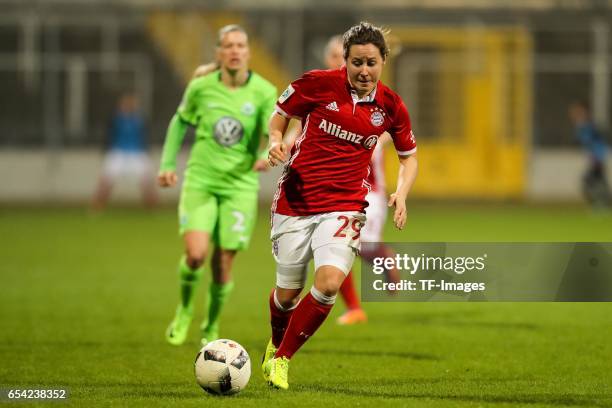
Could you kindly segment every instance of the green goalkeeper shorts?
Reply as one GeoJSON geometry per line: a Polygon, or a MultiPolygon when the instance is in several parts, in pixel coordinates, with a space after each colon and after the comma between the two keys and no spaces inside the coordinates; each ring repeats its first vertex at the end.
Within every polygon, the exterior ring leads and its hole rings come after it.
{"type": "Polygon", "coordinates": [[[238,250],[247,249],[254,227],[257,215],[257,192],[234,192],[228,195],[216,194],[202,190],[184,189],[181,192],[179,207],[179,231],[181,235],[189,231],[204,231],[210,234],[215,244],[224,249],[238,250]]]}

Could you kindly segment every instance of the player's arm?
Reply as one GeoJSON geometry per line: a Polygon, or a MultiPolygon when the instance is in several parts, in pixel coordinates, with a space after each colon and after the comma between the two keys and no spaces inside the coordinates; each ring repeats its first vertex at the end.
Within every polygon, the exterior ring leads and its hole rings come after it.
{"type": "Polygon", "coordinates": [[[271,118],[269,124],[269,137],[270,139],[268,159],[271,166],[276,166],[286,161],[289,149],[283,139],[288,127],[291,118],[302,120],[300,119],[304,117],[311,111],[317,102],[316,98],[322,85],[320,80],[320,74],[315,71],[311,71],[306,73],[300,78],[292,82],[280,96],[276,104],[276,109],[271,118]]]}
{"type": "Polygon", "coordinates": [[[388,203],[389,207],[395,206],[394,218],[393,219],[397,228],[401,230],[405,225],[407,216],[406,205],[406,200],[416,179],[418,168],[417,156],[416,152],[408,156],[398,156],[400,163],[396,191],[390,195],[388,203]]]}
{"type": "Polygon", "coordinates": [[[178,179],[176,172],[176,161],[178,153],[180,150],[184,137],[188,127],[188,123],[182,120],[178,113],[172,118],[168,127],[162,153],[160,168],[158,175],[158,184],[162,187],[172,187],[177,183],[178,179]]]}
{"type": "Polygon", "coordinates": [[[158,175],[158,184],[162,187],[172,187],[177,183],[178,179],[176,172],[176,162],[178,153],[180,150],[187,130],[189,126],[196,126],[199,119],[199,111],[197,101],[197,88],[192,81],[185,92],[183,99],[176,113],[172,118],[168,127],[162,153],[160,168],[158,175]]]}
{"type": "Polygon", "coordinates": [[[268,170],[271,165],[268,159],[269,133],[270,135],[269,122],[270,118],[274,114],[277,97],[277,91],[275,87],[271,87],[267,93],[266,97],[262,101],[262,106],[260,110],[260,114],[258,119],[260,123],[261,133],[261,141],[262,147],[252,169],[259,172],[268,170]]]}
{"type": "Polygon", "coordinates": [[[391,135],[387,132],[386,131],[382,133],[378,139],[378,144],[384,147],[389,143],[392,141],[391,135]]]}
{"type": "Polygon", "coordinates": [[[302,130],[301,122],[296,120],[291,120],[288,126],[288,129],[285,134],[283,140],[290,152],[297,139],[299,134],[301,136],[302,130]]]}
{"type": "Polygon", "coordinates": [[[394,219],[394,223],[397,228],[401,230],[405,225],[407,216],[406,205],[406,199],[416,179],[418,166],[416,152],[417,148],[409,117],[408,112],[403,102],[399,98],[393,117],[393,123],[388,132],[392,139],[400,161],[399,171],[396,191],[390,197],[388,203],[389,207],[395,206],[394,219]]]}
{"type": "Polygon", "coordinates": [[[285,162],[287,159],[287,155],[288,149],[286,145],[283,141],[283,136],[287,129],[289,119],[278,112],[274,112],[269,123],[269,137],[268,160],[269,164],[273,167],[285,162]]]}

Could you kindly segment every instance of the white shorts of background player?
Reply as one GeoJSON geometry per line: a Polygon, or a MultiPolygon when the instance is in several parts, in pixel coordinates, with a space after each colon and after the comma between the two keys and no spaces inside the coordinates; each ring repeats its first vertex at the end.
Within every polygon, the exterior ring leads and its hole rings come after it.
{"type": "Polygon", "coordinates": [[[120,177],[132,177],[141,180],[146,177],[149,177],[152,171],[151,162],[146,152],[128,152],[116,150],[112,150],[106,154],[103,166],[103,175],[107,178],[115,181],[120,177]]]}
{"type": "Polygon", "coordinates": [[[370,204],[366,208],[366,215],[367,221],[361,231],[361,241],[366,242],[380,242],[382,239],[382,232],[386,221],[388,208],[386,196],[384,192],[376,191],[372,191],[367,194],[366,200],[370,204]]]}

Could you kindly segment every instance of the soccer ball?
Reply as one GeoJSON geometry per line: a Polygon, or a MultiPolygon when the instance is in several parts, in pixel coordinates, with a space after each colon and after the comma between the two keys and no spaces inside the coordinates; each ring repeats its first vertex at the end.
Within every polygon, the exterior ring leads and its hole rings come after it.
{"type": "Polygon", "coordinates": [[[238,343],[232,340],[224,339],[220,339],[209,343],[200,350],[196,357],[195,364],[195,374],[197,383],[206,391],[211,394],[228,395],[237,393],[246,387],[250,377],[251,371],[251,364],[249,356],[245,349],[238,343]]]}

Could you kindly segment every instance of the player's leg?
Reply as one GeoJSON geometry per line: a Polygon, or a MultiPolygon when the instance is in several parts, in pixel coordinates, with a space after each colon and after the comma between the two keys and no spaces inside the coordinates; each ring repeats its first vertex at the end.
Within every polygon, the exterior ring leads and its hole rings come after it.
{"type": "Polygon", "coordinates": [[[315,267],[315,281],[310,291],[299,303],[290,321],[282,342],[275,356],[291,359],[294,354],[317,330],[327,317],[336,299],[337,292],[351,267],[355,256],[354,250],[346,245],[338,244],[330,244],[314,249],[315,267]]]}
{"type": "Polygon", "coordinates": [[[146,152],[141,152],[135,155],[135,165],[142,192],[142,197],[144,204],[147,208],[152,208],[156,206],[158,201],[158,197],[155,182],[155,178],[152,169],[151,162],[146,152]]]}
{"type": "MultiPolygon", "coordinates": [[[[312,256],[310,244],[311,235],[315,225],[304,217],[289,217],[275,214],[273,220],[272,236],[273,240],[273,255],[277,264],[276,277],[276,287],[270,294],[269,301],[272,336],[267,346],[262,362],[263,377],[273,385],[279,386],[271,381],[271,376],[278,372],[270,363],[282,342],[293,314],[300,302],[299,297],[306,281],[308,264],[312,256]]],[[[285,388],[286,378],[280,380],[281,388],[285,388]]]]}
{"type": "Polygon", "coordinates": [[[268,373],[268,383],[277,388],[288,389],[288,375],[289,361],[307,340],[312,337],[328,316],[335,302],[337,292],[350,268],[355,255],[352,249],[346,246],[336,246],[332,245],[319,248],[314,250],[315,264],[315,281],[309,293],[300,300],[290,320],[280,346],[272,359],[267,362],[264,371],[268,373]],[[341,263],[345,265],[341,269],[332,265],[323,265],[317,266],[318,260],[325,264],[333,262],[342,257],[341,263]]]}
{"type": "MultiPolygon", "coordinates": [[[[385,196],[382,192],[372,191],[365,197],[369,204],[366,210],[366,220],[365,224],[361,230],[361,240],[367,242],[377,242],[381,240],[382,230],[386,219],[387,209],[385,196]]],[[[341,325],[349,325],[366,322],[367,316],[361,305],[357,291],[354,284],[353,273],[351,270],[340,288],[340,293],[348,309],[337,319],[337,323],[341,325]]],[[[362,248],[361,255],[366,261],[371,262],[364,253],[364,249],[362,248]]]]}
{"type": "MultiPolygon", "coordinates": [[[[360,256],[367,262],[372,263],[375,257],[395,257],[395,252],[389,247],[382,243],[382,232],[386,221],[388,208],[386,198],[384,194],[380,192],[372,192],[368,194],[367,198],[370,205],[366,209],[367,220],[361,232],[361,241],[369,244],[362,246],[360,256]]],[[[385,272],[385,279],[389,282],[397,283],[400,279],[399,271],[394,268],[385,272]]]]}
{"type": "Polygon", "coordinates": [[[217,211],[217,202],[215,197],[207,192],[187,190],[182,190],[179,208],[179,214],[180,232],[183,236],[185,251],[179,262],[180,296],[180,302],[177,307],[175,315],[166,332],[166,340],[173,345],[180,345],[185,341],[193,315],[193,306],[196,290],[203,274],[203,265],[208,255],[210,242],[211,231],[214,230],[217,211]]]}
{"type": "Polygon", "coordinates": [[[206,301],[207,317],[201,326],[202,345],[219,338],[219,321],[222,309],[229,299],[234,287],[231,272],[233,261],[237,251],[222,249],[217,246],[213,254],[211,261],[212,281],[209,287],[208,294],[206,301]]]}
{"type": "Polygon", "coordinates": [[[218,212],[218,222],[213,239],[217,245],[211,264],[212,268],[213,278],[208,290],[207,303],[207,317],[201,325],[202,343],[209,342],[219,337],[219,321],[224,306],[228,301],[234,286],[232,275],[232,265],[237,252],[248,248],[255,224],[257,215],[257,192],[250,191],[246,192],[239,192],[218,196],[219,201],[218,212]]]}
{"type": "Polygon", "coordinates": [[[271,332],[270,350],[267,350],[264,360],[268,359],[274,354],[281,343],[290,319],[300,300],[300,296],[306,280],[308,264],[312,256],[309,244],[309,231],[296,231],[284,234],[276,238],[273,245],[277,248],[283,248],[275,253],[274,257],[277,263],[276,277],[276,287],[272,291],[269,298],[271,332]],[[270,352],[274,347],[274,353],[270,352]]]}
{"type": "Polygon", "coordinates": [[[98,181],[92,202],[92,208],[97,211],[103,210],[106,206],[109,200],[112,190],[113,184],[112,180],[105,176],[106,175],[101,175],[98,181]]]}
{"type": "Polygon", "coordinates": [[[340,288],[340,293],[345,303],[347,310],[342,315],[338,317],[337,322],[340,325],[350,325],[367,322],[367,315],[361,307],[358,294],[355,288],[353,277],[354,275],[352,271],[350,271],[340,288]]]}
{"type": "Polygon", "coordinates": [[[103,210],[106,206],[109,200],[114,182],[121,173],[122,171],[122,161],[121,154],[115,151],[110,151],[105,156],[102,168],[102,171],[97,184],[92,201],[92,208],[95,210],[103,210]]]}
{"type": "MultiPolygon", "coordinates": [[[[276,286],[271,292],[269,298],[270,324],[272,333],[262,358],[262,368],[269,359],[273,358],[277,350],[281,343],[292,315],[299,302],[299,297],[303,288],[289,289],[276,286]]],[[[263,377],[267,380],[265,373],[263,377]]],[[[304,276],[307,274],[304,271],[304,276]]]]}
{"type": "Polygon", "coordinates": [[[316,226],[313,232],[311,242],[315,264],[315,281],[310,291],[299,303],[291,318],[280,346],[273,359],[267,363],[270,376],[269,382],[274,386],[284,389],[288,388],[288,362],[299,349],[318,329],[328,316],[335,301],[337,293],[342,283],[352,266],[355,257],[355,253],[359,246],[359,231],[365,218],[362,214],[350,213],[333,213],[321,216],[321,220],[316,226]]]}
{"type": "MultiPolygon", "coordinates": [[[[378,242],[374,245],[365,245],[360,254],[365,261],[372,264],[375,258],[394,258],[396,255],[395,251],[391,248],[383,243],[378,242]]],[[[393,268],[385,272],[385,278],[387,282],[399,283],[400,279],[400,275],[398,269],[393,268]]]]}

